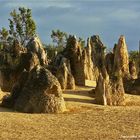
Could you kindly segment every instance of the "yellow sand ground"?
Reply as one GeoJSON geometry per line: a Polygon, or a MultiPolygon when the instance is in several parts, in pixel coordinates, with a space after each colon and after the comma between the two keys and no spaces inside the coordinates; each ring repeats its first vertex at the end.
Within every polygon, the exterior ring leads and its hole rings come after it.
{"type": "Polygon", "coordinates": [[[64,96],[68,110],[68,111],[61,114],[27,114],[14,112],[11,110],[3,108],[0,108],[0,140],[49,140],[53,139],[60,140],[120,140],[118,139],[126,140],[128,138],[135,138],[136,140],[140,140],[140,96],[136,95],[126,95],[126,106],[112,107],[114,106],[102,106],[94,104],[94,95],[88,92],[92,88],[82,87],[77,87],[75,91],[68,90],[64,91],[64,96]]]}

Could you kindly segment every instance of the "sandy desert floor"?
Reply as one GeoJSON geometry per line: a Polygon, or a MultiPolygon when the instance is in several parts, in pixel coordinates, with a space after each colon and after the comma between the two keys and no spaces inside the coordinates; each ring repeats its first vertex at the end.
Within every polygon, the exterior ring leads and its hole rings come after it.
{"type": "Polygon", "coordinates": [[[79,87],[74,91],[68,90],[64,91],[64,96],[68,110],[68,111],[61,114],[26,114],[15,112],[11,110],[3,108],[0,108],[0,140],[49,140],[53,139],[60,140],[120,140],[130,140],[134,139],[136,140],[140,140],[140,96],[136,95],[130,95],[126,94],[126,106],[121,106],[117,107],[111,106],[102,106],[94,104],[94,97],[88,92],[92,88],[79,87]]]}

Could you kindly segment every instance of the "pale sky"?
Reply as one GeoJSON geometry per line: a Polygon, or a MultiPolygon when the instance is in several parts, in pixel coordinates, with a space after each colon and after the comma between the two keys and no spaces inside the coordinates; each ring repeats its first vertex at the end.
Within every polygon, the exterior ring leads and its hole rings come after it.
{"type": "Polygon", "coordinates": [[[37,31],[43,43],[50,43],[51,41],[50,34],[53,29],[59,29],[68,33],[76,35],[78,37],[82,37],[86,40],[89,37],[96,34],[100,36],[104,44],[110,48],[117,42],[120,35],[126,35],[126,40],[129,50],[134,50],[138,49],[138,43],[140,39],[140,0],[0,0],[0,27],[8,27],[9,22],[8,21],[10,11],[21,6],[24,6],[32,9],[33,18],[36,22],[37,26],[37,31]]]}

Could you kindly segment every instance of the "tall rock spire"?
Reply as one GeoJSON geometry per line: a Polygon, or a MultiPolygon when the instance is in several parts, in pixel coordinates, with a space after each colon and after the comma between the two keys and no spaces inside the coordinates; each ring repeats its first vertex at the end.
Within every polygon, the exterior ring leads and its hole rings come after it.
{"type": "Polygon", "coordinates": [[[124,78],[128,79],[130,75],[129,72],[129,59],[127,47],[125,39],[125,36],[121,35],[118,41],[118,43],[119,44],[115,45],[114,52],[114,71],[115,73],[119,71],[120,72],[121,72],[123,78],[126,79],[124,78]]]}

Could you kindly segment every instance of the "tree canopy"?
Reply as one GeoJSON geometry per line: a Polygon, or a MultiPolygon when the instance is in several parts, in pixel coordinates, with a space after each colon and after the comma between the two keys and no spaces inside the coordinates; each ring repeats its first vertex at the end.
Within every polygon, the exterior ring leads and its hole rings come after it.
{"type": "Polygon", "coordinates": [[[67,35],[68,37],[67,33],[64,32],[59,30],[59,29],[55,30],[52,30],[51,37],[53,41],[53,42],[57,44],[57,47],[65,47],[67,38],[67,35]]]}
{"type": "Polygon", "coordinates": [[[0,32],[0,36],[1,42],[5,41],[9,42],[15,39],[19,41],[24,47],[28,41],[34,36],[36,35],[36,26],[35,22],[32,17],[32,14],[31,9],[26,8],[22,7],[19,7],[18,11],[14,9],[10,14],[11,18],[7,19],[9,20],[9,30],[5,29],[7,28],[2,28],[2,30],[0,32]]]}

